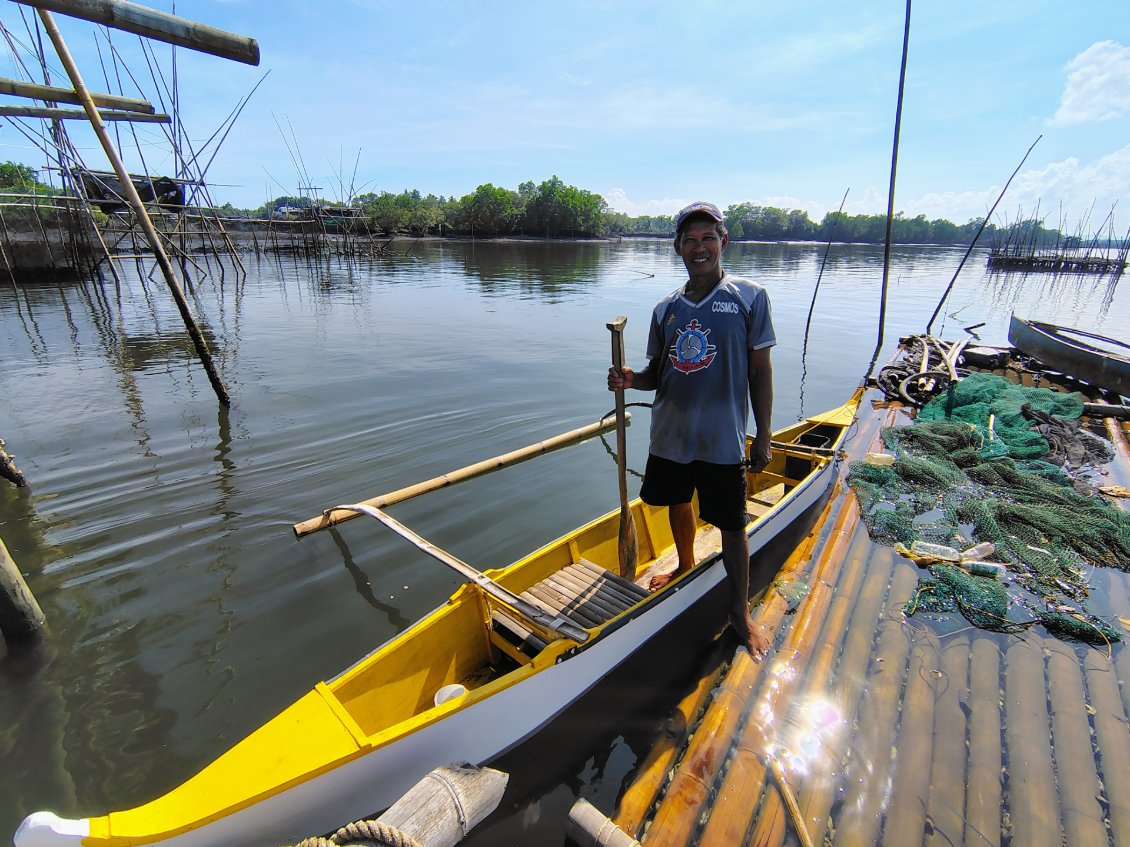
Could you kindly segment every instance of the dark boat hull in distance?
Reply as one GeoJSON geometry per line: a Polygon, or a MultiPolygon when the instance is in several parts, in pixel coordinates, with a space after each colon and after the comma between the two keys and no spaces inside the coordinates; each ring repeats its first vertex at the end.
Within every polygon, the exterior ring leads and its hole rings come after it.
{"type": "Polygon", "coordinates": [[[1025,319],[1012,315],[1008,335],[1010,343],[1023,353],[1036,359],[1050,367],[1113,393],[1130,397],[1130,346],[1120,341],[1080,330],[1062,327],[1053,324],[1025,319]],[[1086,339],[1101,343],[1102,347],[1089,343],[1086,339]]]}

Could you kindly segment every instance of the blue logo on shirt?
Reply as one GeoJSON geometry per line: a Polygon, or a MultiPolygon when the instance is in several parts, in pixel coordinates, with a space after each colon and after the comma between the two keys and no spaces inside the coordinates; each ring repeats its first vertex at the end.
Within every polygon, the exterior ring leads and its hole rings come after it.
{"type": "Polygon", "coordinates": [[[683,329],[676,330],[678,334],[669,357],[676,370],[686,374],[706,368],[712,363],[716,355],[716,347],[708,342],[709,329],[703,330],[697,320],[693,320],[683,329]]]}

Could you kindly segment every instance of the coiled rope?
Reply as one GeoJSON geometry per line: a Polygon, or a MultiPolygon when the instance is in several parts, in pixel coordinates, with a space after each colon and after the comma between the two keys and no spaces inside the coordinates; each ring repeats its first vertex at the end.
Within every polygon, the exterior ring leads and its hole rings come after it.
{"type": "Polygon", "coordinates": [[[419,841],[395,827],[373,820],[363,820],[350,823],[342,827],[329,837],[313,836],[300,841],[293,847],[339,847],[359,842],[368,842],[387,847],[422,847],[419,841]]]}

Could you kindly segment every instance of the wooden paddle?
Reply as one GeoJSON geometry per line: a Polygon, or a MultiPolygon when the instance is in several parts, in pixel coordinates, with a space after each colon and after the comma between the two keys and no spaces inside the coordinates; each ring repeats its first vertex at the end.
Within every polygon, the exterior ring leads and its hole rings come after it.
{"type": "MultiPolygon", "coordinates": [[[[638,556],[638,543],[634,517],[630,511],[627,492],[626,466],[626,424],[624,390],[621,388],[615,392],[617,458],[620,504],[620,519],[618,543],[618,559],[620,575],[634,582],[638,556]]],[[[626,316],[621,316],[606,325],[611,333],[612,366],[618,371],[622,369],[624,353],[623,330],[627,320],[626,316]]]]}

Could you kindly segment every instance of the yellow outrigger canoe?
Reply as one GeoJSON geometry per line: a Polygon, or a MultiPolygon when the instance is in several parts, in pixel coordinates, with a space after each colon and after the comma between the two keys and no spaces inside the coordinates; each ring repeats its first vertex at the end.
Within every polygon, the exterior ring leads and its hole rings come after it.
{"type": "MultiPolygon", "coordinates": [[[[31,814],[15,833],[15,847],[122,847],[154,844],[197,847],[225,844],[274,846],[328,831],[388,807],[432,768],[460,760],[483,765],[535,733],[638,649],[711,593],[728,590],[718,540],[703,526],[696,541],[697,567],[653,594],[617,574],[619,510],[599,518],[504,568],[480,573],[466,565],[470,578],[443,605],[333,679],[320,684],[185,783],[140,807],[72,821],[44,811],[31,814]]],[[[844,406],[806,419],[774,434],[772,463],[762,472],[749,475],[748,531],[751,556],[820,503],[832,487],[842,444],[862,398],[862,389],[844,406]]],[[[674,555],[666,511],[635,501],[630,506],[638,531],[640,582],[674,555]]],[[[378,512],[393,529],[420,543],[422,539],[378,512]]]]}

